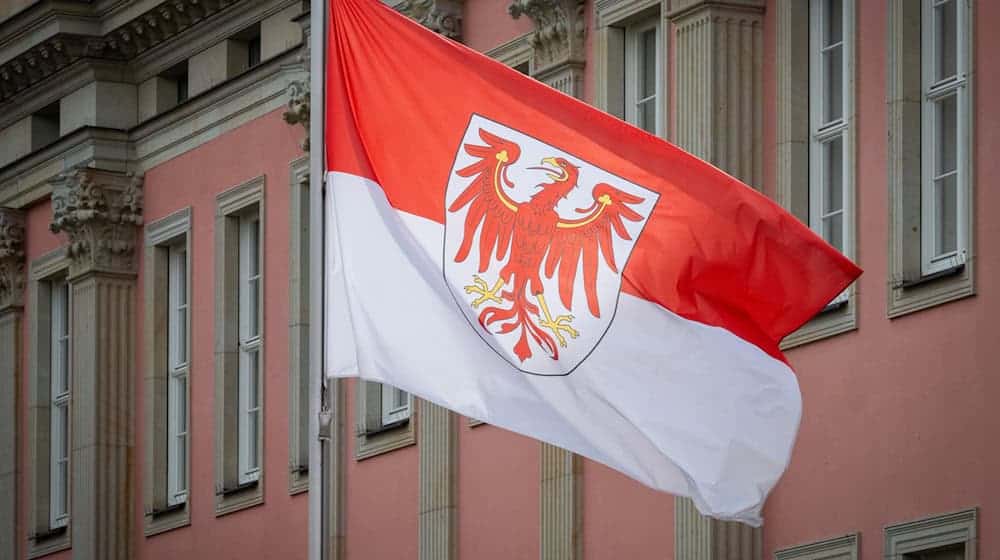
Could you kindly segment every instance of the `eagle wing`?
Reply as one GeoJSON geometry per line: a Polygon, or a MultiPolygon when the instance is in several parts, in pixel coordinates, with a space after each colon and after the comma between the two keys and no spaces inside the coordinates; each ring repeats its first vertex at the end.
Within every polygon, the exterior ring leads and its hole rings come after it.
{"type": "Polygon", "coordinates": [[[605,183],[598,183],[593,190],[594,204],[588,209],[577,209],[582,213],[589,213],[584,217],[574,220],[560,220],[553,233],[544,266],[545,277],[552,278],[558,266],[559,274],[558,282],[560,299],[566,309],[571,309],[575,280],[581,257],[583,261],[584,286],[589,310],[593,316],[599,318],[600,314],[596,285],[600,253],[609,268],[617,274],[618,268],[614,255],[613,234],[624,240],[632,240],[622,220],[641,221],[643,217],[629,206],[642,203],[644,199],[622,191],[605,183]]]}
{"type": "Polygon", "coordinates": [[[506,169],[520,157],[520,149],[517,144],[480,129],[479,136],[487,146],[468,143],[464,145],[465,152],[479,160],[457,171],[458,176],[472,178],[470,184],[448,207],[448,212],[455,212],[469,205],[465,221],[463,240],[454,258],[455,262],[463,262],[469,255],[477,228],[482,227],[479,237],[479,272],[486,272],[495,250],[498,261],[505,258],[510,245],[518,204],[506,195],[504,188],[514,186],[506,177],[506,169]]]}

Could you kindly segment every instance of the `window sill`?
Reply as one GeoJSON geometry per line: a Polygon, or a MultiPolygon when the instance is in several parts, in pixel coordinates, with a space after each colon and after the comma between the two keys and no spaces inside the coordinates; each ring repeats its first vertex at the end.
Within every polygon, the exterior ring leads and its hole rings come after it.
{"type": "Polygon", "coordinates": [[[190,525],[190,515],[187,501],[181,503],[147,511],[145,515],[145,522],[144,535],[148,537],[163,533],[182,527],[190,525]]]}
{"type": "Polygon", "coordinates": [[[71,542],[69,528],[64,526],[29,535],[29,542],[27,554],[27,558],[32,559],[44,556],[71,548],[71,542]]]}
{"type": "Polygon", "coordinates": [[[407,420],[378,430],[368,431],[359,431],[356,437],[356,443],[355,456],[358,461],[416,444],[414,422],[407,420]]]}
{"type": "Polygon", "coordinates": [[[847,293],[847,297],[838,297],[822,309],[807,323],[781,341],[780,348],[784,351],[857,329],[856,299],[858,295],[853,284],[847,293]]]}
{"type": "Polygon", "coordinates": [[[216,516],[218,517],[259,505],[264,503],[263,488],[263,481],[260,479],[230,487],[224,487],[216,492],[216,516]]]}
{"type": "Polygon", "coordinates": [[[971,258],[965,262],[932,274],[910,279],[900,279],[889,283],[887,316],[892,319],[967,297],[975,294],[974,274],[975,260],[971,258]]]}

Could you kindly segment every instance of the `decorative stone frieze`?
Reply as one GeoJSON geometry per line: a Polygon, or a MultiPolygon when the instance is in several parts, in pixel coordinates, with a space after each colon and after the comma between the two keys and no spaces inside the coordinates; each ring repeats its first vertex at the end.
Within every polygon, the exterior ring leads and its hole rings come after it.
{"type": "Polygon", "coordinates": [[[460,42],[462,38],[462,22],[463,0],[405,0],[394,7],[395,9],[433,31],[449,38],[460,42]]]}
{"type": "Polygon", "coordinates": [[[142,225],[142,177],[88,168],[81,168],[62,175],[53,182],[53,221],[49,228],[56,233],[65,233],[68,237],[67,255],[71,260],[70,277],[96,271],[132,274],[136,273],[137,226],[142,225]]]}
{"type": "Polygon", "coordinates": [[[534,22],[535,28],[531,41],[533,52],[532,76],[563,92],[578,98],[582,96],[583,80],[583,69],[586,57],[585,44],[584,0],[513,0],[508,9],[511,16],[516,20],[524,14],[534,22]]]}
{"type": "Polygon", "coordinates": [[[22,211],[8,208],[0,208],[0,311],[13,307],[21,307],[23,303],[23,295],[25,282],[24,245],[25,240],[24,215],[22,211]]]}

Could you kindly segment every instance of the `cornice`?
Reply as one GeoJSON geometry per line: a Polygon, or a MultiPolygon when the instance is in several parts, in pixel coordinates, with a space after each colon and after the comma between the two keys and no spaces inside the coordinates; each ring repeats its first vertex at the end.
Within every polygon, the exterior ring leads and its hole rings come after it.
{"type": "Polygon", "coordinates": [[[53,74],[81,59],[95,59],[111,61],[131,61],[147,51],[171,39],[191,27],[235,5],[248,0],[165,0],[126,22],[103,34],[95,35],[59,32],[29,47],[19,54],[0,64],[0,105],[53,74]]]}

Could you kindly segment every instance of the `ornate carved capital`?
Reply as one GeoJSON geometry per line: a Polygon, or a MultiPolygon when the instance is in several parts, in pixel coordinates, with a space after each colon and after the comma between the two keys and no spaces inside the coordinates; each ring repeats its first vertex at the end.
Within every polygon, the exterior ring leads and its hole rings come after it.
{"type": "Polygon", "coordinates": [[[65,232],[69,238],[67,256],[71,259],[70,275],[75,276],[95,271],[132,274],[136,272],[136,258],[137,226],[142,225],[142,177],[90,168],[80,168],[63,175],[53,182],[53,221],[49,228],[56,233],[65,232]]]}
{"type": "Polygon", "coordinates": [[[13,307],[19,307],[23,305],[23,296],[25,281],[25,255],[24,251],[25,233],[25,223],[23,211],[6,208],[0,208],[0,311],[13,307]]]}
{"type": "Polygon", "coordinates": [[[310,148],[310,89],[308,81],[293,81],[289,86],[287,90],[288,96],[287,108],[283,115],[285,122],[291,125],[300,124],[304,129],[306,133],[304,138],[300,144],[303,150],[308,152],[310,148]]]}
{"type": "Polygon", "coordinates": [[[435,32],[457,41],[462,41],[462,22],[463,0],[405,0],[395,6],[396,10],[416,21],[435,32]]]}
{"type": "Polygon", "coordinates": [[[566,66],[581,66],[586,59],[584,46],[585,32],[583,0],[512,0],[508,12],[515,20],[524,14],[534,22],[535,28],[532,40],[535,74],[544,74],[550,71],[557,71],[566,66]]]}

